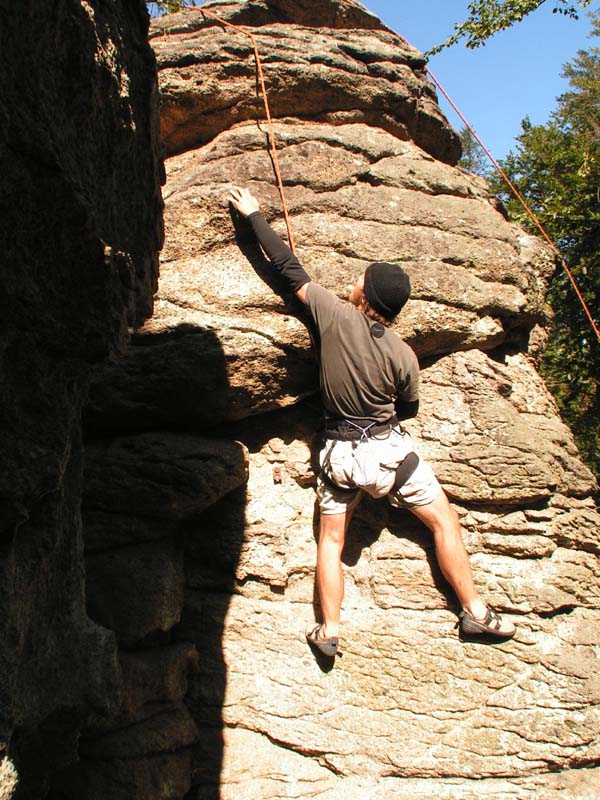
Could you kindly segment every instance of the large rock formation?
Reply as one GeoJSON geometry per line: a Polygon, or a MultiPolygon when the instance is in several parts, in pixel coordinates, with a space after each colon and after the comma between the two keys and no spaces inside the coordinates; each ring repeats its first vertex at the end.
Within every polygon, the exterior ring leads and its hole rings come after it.
{"type": "Polygon", "coordinates": [[[81,414],[88,374],[95,364],[124,347],[129,326],[139,324],[151,312],[162,234],[160,183],[163,176],[158,137],[156,63],[147,41],[148,17],[143,1],[104,3],[94,0],[44,3],[0,1],[0,66],[0,169],[2,176],[3,263],[0,278],[1,337],[0,382],[2,398],[0,469],[0,797],[44,798],[51,773],[76,759],[79,734],[93,716],[116,710],[122,682],[114,634],[92,622],[86,613],[80,509],[82,464],[81,414]]]}
{"type": "Polygon", "coordinates": [[[495,648],[460,641],[455,630],[457,603],[438,572],[429,535],[408,513],[392,512],[385,502],[364,501],[354,518],[344,555],[347,582],[342,651],[333,669],[313,658],[302,631],[318,612],[314,583],[316,517],[314,489],[320,403],[307,319],[275,280],[243,221],[233,217],[225,202],[230,181],[251,187],[278,231],[284,232],[255,84],[255,67],[248,36],[223,28],[195,10],[156,21],[151,38],[160,66],[163,138],[167,149],[166,240],[153,318],[132,335],[128,354],[97,375],[86,412],[87,457],[84,508],[90,612],[116,634],[128,682],[119,711],[85,731],[79,767],[66,776],[61,788],[67,798],[176,798],[203,798],[262,800],[275,797],[356,798],[573,798],[594,797],[600,751],[600,695],[594,633],[600,619],[599,517],[591,496],[596,487],[534,366],[544,342],[544,294],[555,264],[547,248],[505,219],[482,179],[457,169],[458,141],[439,110],[421,56],[355,3],[344,0],[251,0],[242,4],[223,0],[206,6],[226,19],[254,29],[264,68],[298,254],[313,278],[341,295],[372,259],[402,262],[413,278],[414,294],[396,327],[420,355],[423,377],[421,414],[411,426],[460,514],[478,585],[486,597],[520,625],[515,640],[495,648]]]}

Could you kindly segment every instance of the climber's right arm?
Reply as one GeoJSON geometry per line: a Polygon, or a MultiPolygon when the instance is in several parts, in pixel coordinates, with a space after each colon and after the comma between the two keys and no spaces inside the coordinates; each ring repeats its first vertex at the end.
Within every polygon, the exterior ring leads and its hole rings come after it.
{"type": "Polygon", "coordinates": [[[311,279],[290,249],[272,229],[260,212],[258,202],[248,190],[233,186],[228,199],[238,211],[247,218],[262,248],[275,268],[287,281],[291,289],[302,302],[306,303],[306,290],[311,279]]]}
{"type": "Polygon", "coordinates": [[[277,271],[286,279],[292,290],[302,302],[306,302],[305,295],[306,289],[311,279],[290,249],[272,229],[259,210],[249,215],[248,220],[262,248],[277,271]]]}

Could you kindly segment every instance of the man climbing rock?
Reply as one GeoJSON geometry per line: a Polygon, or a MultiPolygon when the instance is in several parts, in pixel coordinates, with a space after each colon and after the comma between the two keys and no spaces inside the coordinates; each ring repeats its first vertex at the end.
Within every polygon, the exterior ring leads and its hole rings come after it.
{"type": "Polygon", "coordinates": [[[313,316],[320,338],[320,380],[325,412],[325,442],[320,455],[321,471],[316,489],[321,513],[317,558],[317,579],[323,622],[306,631],[307,641],[327,656],[336,655],[344,587],[341,558],[349,522],[364,492],[375,498],[386,496],[393,507],[407,508],[432,531],[439,566],[461,603],[460,625],[463,635],[505,640],[513,636],[516,628],[486,605],[477,592],[456,514],[429,465],[416,454],[410,435],[402,428],[401,421],[416,416],[419,403],[419,368],[415,352],[389,327],[410,296],[409,275],[399,266],[385,263],[371,263],[352,289],[346,302],[312,281],[290,249],[266,222],[253,195],[245,189],[233,186],[228,200],[241,215],[247,218],[265,254],[313,316]]]}

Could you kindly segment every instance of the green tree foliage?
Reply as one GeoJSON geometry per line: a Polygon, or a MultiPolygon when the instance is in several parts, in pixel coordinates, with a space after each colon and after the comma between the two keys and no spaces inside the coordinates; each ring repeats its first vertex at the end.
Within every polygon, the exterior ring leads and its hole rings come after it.
{"type": "MultiPolygon", "coordinates": [[[[558,106],[546,125],[532,125],[527,118],[523,121],[516,151],[509,154],[502,166],[535,213],[560,251],[571,270],[593,316],[596,326],[600,323],[600,49],[594,48],[580,53],[562,72],[570,83],[570,90],[558,99],[558,106]]],[[[542,365],[542,373],[559,406],[564,419],[572,429],[583,457],[598,477],[600,472],[600,343],[562,266],[551,284],[548,300],[555,314],[551,338],[542,365]]],[[[499,178],[492,178],[492,188],[502,197],[513,219],[532,231],[538,232],[522,207],[499,178]]],[[[600,11],[593,15],[593,36],[600,36],[600,11]]]]}
{"type": "Polygon", "coordinates": [[[467,171],[484,177],[489,179],[491,172],[491,163],[482,148],[465,125],[459,133],[462,149],[462,154],[457,166],[467,171]]]}
{"type": "Polygon", "coordinates": [[[146,4],[152,16],[158,16],[170,13],[174,13],[180,11],[183,6],[196,6],[201,4],[201,0],[173,0],[146,0],[146,4]]]}
{"type": "MultiPolygon", "coordinates": [[[[431,56],[445,48],[465,39],[466,48],[476,48],[485,44],[487,40],[496,33],[510,27],[543,5],[546,0],[475,0],[468,4],[469,16],[466,22],[454,25],[454,33],[444,42],[430,50],[426,55],[431,56]]],[[[574,3],[570,0],[554,0],[553,12],[576,19],[578,18],[577,10],[590,5],[593,0],[580,0],[574,3]]]]}

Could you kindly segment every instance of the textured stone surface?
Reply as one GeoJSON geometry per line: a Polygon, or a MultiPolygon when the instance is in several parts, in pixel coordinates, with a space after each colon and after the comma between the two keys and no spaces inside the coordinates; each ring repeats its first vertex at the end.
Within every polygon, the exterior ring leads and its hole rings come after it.
{"type": "MultiPolygon", "coordinates": [[[[346,602],[343,655],[331,672],[322,672],[306,647],[300,627],[312,619],[308,605],[300,614],[297,604],[235,598],[190,596],[189,623],[193,630],[195,613],[219,619],[226,613],[223,659],[229,669],[222,714],[226,726],[256,732],[286,748],[311,758],[337,775],[377,778],[393,775],[400,777],[520,777],[552,767],[582,766],[598,756],[598,702],[600,691],[596,670],[592,629],[598,622],[598,610],[579,610],[564,618],[545,620],[520,619],[519,639],[500,649],[462,644],[454,633],[455,615],[436,609],[424,615],[421,610],[370,608],[360,597],[346,602]],[[577,658],[564,658],[565,640],[577,648],[577,658]],[[551,704],[552,714],[541,709],[551,704]]],[[[201,714],[207,699],[196,687],[190,697],[192,711],[201,714]]],[[[201,675],[209,676],[212,664],[201,664],[201,675]]]]}
{"type": "Polygon", "coordinates": [[[191,643],[182,643],[159,648],[123,652],[119,655],[125,690],[126,704],[123,710],[127,713],[126,719],[132,719],[140,708],[155,703],[181,703],[188,688],[188,674],[197,669],[198,653],[191,643]]]}
{"type": "MultiPolygon", "coordinates": [[[[364,125],[332,126],[288,123],[277,127],[281,146],[281,168],[292,183],[287,193],[300,259],[314,279],[342,295],[372,259],[401,261],[412,276],[413,296],[396,325],[421,358],[456,350],[525,344],[533,327],[543,321],[544,282],[553,268],[549,255],[537,242],[503,219],[488,199],[482,180],[435,161],[410,143],[364,125]],[[382,160],[398,165],[384,184],[377,181],[371,171],[382,160]],[[405,176],[421,175],[420,166],[426,169],[418,182],[405,176]]],[[[124,430],[168,424],[204,427],[212,421],[231,420],[291,404],[317,389],[317,375],[309,353],[310,337],[292,300],[268,274],[268,266],[243,222],[237,223],[237,242],[232,240],[232,220],[225,203],[229,181],[248,182],[260,199],[267,217],[275,219],[275,228],[283,234],[263,140],[254,126],[242,126],[223,134],[205,148],[169,159],[166,191],[166,223],[170,232],[164,251],[161,282],[153,317],[133,338],[128,356],[107,368],[94,385],[86,418],[89,427],[124,430]]]]}
{"type": "Polygon", "coordinates": [[[104,552],[87,557],[87,580],[86,584],[88,612],[93,619],[104,627],[114,631],[121,646],[130,647],[158,632],[167,632],[179,621],[183,604],[184,579],[182,552],[168,539],[104,552]]]}
{"type": "Polygon", "coordinates": [[[18,775],[14,765],[9,757],[3,756],[0,762],[0,800],[9,800],[13,797],[18,785],[18,775]]]}
{"type": "Polygon", "coordinates": [[[97,594],[127,622],[128,608],[141,610],[130,634],[150,633],[121,651],[122,697],[119,712],[86,731],[80,766],[68,776],[68,796],[154,798],[204,800],[419,798],[569,800],[595,798],[600,752],[600,702],[595,633],[600,617],[600,517],[591,497],[596,487],[534,366],[545,337],[544,293],[554,266],[546,248],[507,221],[482,180],[453,167],[455,140],[424,81],[422,58],[354,2],[223,2],[208,5],[234,22],[256,28],[275,116],[275,132],[299,256],[313,278],[342,295],[371,260],[401,261],[411,275],[414,293],[396,326],[422,360],[422,397],[420,417],[407,425],[448,490],[460,517],[479,590],[519,625],[516,639],[495,648],[460,641],[456,629],[457,602],[437,567],[430,535],[408,512],[393,511],[385,501],[364,500],[352,520],[343,556],[346,579],[341,655],[333,666],[315,658],[303,639],[303,628],[319,616],[314,573],[318,520],[315,499],[320,404],[307,319],[275,280],[243,222],[232,217],[225,201],[230,181],[255,191],[267,216],[283,234],[280,207],[254,93],[254,70],[246,38],[224,32],[192,11],[155,24],[152,41],[160,60],[164,136],[171,153],[165,194],[167,235],[153,317],[132,335],[126,357],[113,360],[95,380],[85,418],[89,445],[84,517],[89,575],[98,574],[97,594]],[[181,621],[156,627],[152,615],[168,601],[172,555],[176,553],[181,621]],[[197,455],[200,441],[210,454],[204,467],[197,455]],[[157,764],[166,771],[159,786],[157,764]]]}
{"type": "MultiPolygon", "coordinates": [[[[258,26],[276,22],[301,25],[309,27],[328,27],[340,29],[357,29],[389,30],[378,18],[364,6],[356,2],[346,2],[346,0],[330,0],[326,3],[316,0],[304,0],[294,3],[289,0],[256,0],[250,3],[231,2],[230,0],[214,0],[205,7],[222,18],[235,25],[258,26]]],[[[197,30],[199,19],[197,14],[184,13],[155,20],[153,24],[154,36],[158,32],[186,32],[197,30]]]]}
{"type": "Polygon", "coordinates": [[[190,671],[197,669],[197,651],[192,644],[175,644],[120,652],[120,661],[123,677],[123,702],[118,714],[111,719],[104,718],[88,729],[79,747],[80,760],[75,766],[64,772],[54,781],[63,798],[134,798],[156,800],[183,796],[190,785],[192,746],[198,739],[197,728],[182,700],[187,690],[187,679],[190,671]]]}
{"type": "Polygon", "coordinates": [[[146,718],[138,722],[134,731],[130,725],[122,731],[112,731],[91,741],[83,741],[80,750],[83,759],[92,759],[113,760],[122,758],[125,753],[128,758],[139,758],[149,754],[165,751],[173,751],[187,748],[195,742],[197,737],[197,730],[186,708],[180,705],[163,706],[155,705],[146,718]]]}
{"type": "Polygon", "coordinates": [[[86,509],[168,520],[182,520],[203,510],[245,482],[247,473],[247,455],[244,447],[240,442],[164,432],[158,432],[118,438],[86,446],[86,482],[83,500],[86,509]]]}
{"type": "MultiPolygon", "coordinates": [[[[294,414],[280,413],[267,430],[257,430],[250,419],[235,431],[250,447],[250,476],[245,494],[232,495],[188,526],[187,567],[188,584],[196,590],[224,589],[234,584],[236,591],[251,598],[276,600],[284,596],[294,602],[305,602],[312,597],[314,551],[314,466],[316,441],[311,440],[310,429],[318,423],[315,412],[304,406],[294,414]],[[274,482],[274,467],[278,467],[281,483],[274,482]]],[[[563,494],[556,493],[535,503],[521,498],[522,466],[531,456],[527,450],[505,475],[506,493],[512,485],[512,497],[496,503],[483,496],[481,503],[473,499],[470,489],[458,490],[453,498],[459,510],[467,544],[477,572],[480,589],[498,606],[515,613],[553,614],[571,606],[597,607],[600,591],[597,584],[598,516],[589,497],[568,496],[582,490],[581,477],[586,476],[590,489],[594,482],[578,461],[575,473],[564,473],[558,458],[560,451],[544,433],[535,440],[536,458],[554,465],[564,483],[563,494]]],[[[430,537],[409,514],[392,511],[385,502],[364,501],[351,527],[345,560],[357,568],[348,578],[367,599],[385,608],[434,609],[439,607],[442,582],[434,562],[430,537]]],[[[412,430],[433,430],[438,421],[430,412],[440,387],[430,379],[436,378],[437,365],[423,371],[423,414],[409,425],[412,430]]],[[[527,414],[517,415],[513,428],[515,449],[524,448],[524,441],[516,436],[526,427],[527,414]]],[[[515,395],[526,387],[530,372],[513,374],[515,395]]],[[[440,473],[443,465],[428,451],[429,441],[423,437],[420,448],[440,473]]],[[[571,443],[567,429],[556,419],[555,435],[571,443]]],[[[484,436],[474,437],[483,453],[495,448],[484,436]]],[[[451,459],[456,449],[449,440],[445,455],[451,459]]],[[[482,355],[476,351],[457,357],[481,359],[482,355]]],[[[498,396],[498,407],[501,412],[504,401],[498,396]]],[[[485,471],[478,478],[485,486],[485,471]]],[[[491,380],[487,390],[491,393],[495,385],[491,380]]],[[[486,388],[480,377],[479,389],[486,388]]]]}
{"type": "Polygon", "coordinates": [[[501,364],[476,350],[446,357],[423,371],[423,413],[410,425],[439,472],[447,461],[464,459],[459,436],[445,435],[446,448],[438,446],[441,406],[452,395],[442,377],[462,369],[475,384],[471,405],[456,391],[457,411],[447,422],[472,438],[473,453],[464,463],[464,479],[451,485],[480,591],[500,609],[514,617],[520,629],[514,642],[496,648],[459,642],[456,631],[456,602],[436,567],[430,535],[409,514],[391,510],[386,502],[363,501],[351,526],[343,558],[346,578],[341,655],[331,672],[322,672],[303,640],[303,629],[319,611],[313,607],[315,544],[314,475],[316,409],[307,405],[271,416],[268,429],[248,419],[233,430],[250,449],[250,476],[245,494],[232,495],[189,526],[186,566],[189,591],[178,636],[202,643],[199,672],[193,679],[188,701],[205,739],[196,749],[195,782],[206,788],[208,758],[222,758],[221,788],[223,798],[303,797],[308,791],[318,797],[412,797],[553,797],[559,790],[574,798],[588,798],[598,776],[585,769],[598,759],[600,690],[595,667],[595,632],[600,612],[598,561],[600,517],[588,495],[594,481],[573,455],[570,433],[552,412],[552,403],[530,364],[520,355],[501,364]],[[508,436],[514,449],[510,469],[503,472],[503,498],[493,500],[496,471],[486,466],[486,455],[508,436]],[[544,466],[546,495],[535,501],[521,486],[532,456],[544,466]],[[497,427],[473,424],[474,407],[485,418],[484,400],[497,408],[497,427]],[[468,475],[482,461],[479,486],[486,489],[480,502],[473,498],[468,475]],[[214,728],[215,720],[225,728],[223,742],[214,728]],[[276,467],[282,483],[273,481],[276,467]]]}
{"type": "Polygon", "coordinates": [[[165,538],[175,532],[176,522],[152,517],[114,513],[104,510],[89,510],[83,509],[84,546],[87,553],[98,552],[142,542],[146,542],[165,538]]]}
{"type": "MultiPolygon", "coordinates": [[[[253,321],[243,317],[231,318],[226,315],[214,316],[191,308],[173,320],[173,328],[157,319],[154,325],[162,327],[159,336],[145,330],[133,334],[128,356],[107,366],[97,375],[85,414],[87,430],[101,432],[128,432],[158,427],[204,429],[254,413],[259,413],[290,404],[315,391],[317,380],[314,360],[309,352],[305,329],[295,318],[289,317],[281,323],[278,318],[253,321]]],[[[169,314],[173,309],[159,300],[169,314]]]]}
{"type": "Polygon", "coordinates": [[[72,772],[57,781],[57,786],[62,796],[74,800],[81,798],[88,800],[159,800],[185,797],[190,786],[191,752],[188,747],[179,751],[146,753],[138,758],[104,759],[83,759],[76,772],[72,772]]]}
{"type": "Polygon", "coordinates": [[[0,455],[0,752],[9,751],[0,778],[3,796],[12,796],[10,763],[18,774],[19,798],[43,798],[50,773],[75,758],[79,730],[93,714],[112,711],[118,701],[120,687],[114,635],[93,624],[86,615],[80,512],[82,457],[80,413],[88,373],[102,358],[123,348],[129,325],[140,323],[151,312],[162,234],[160,183],[163,173],[158,142],[156,64],[147,42],[148,17],[142,0],[127,3],[68,0],[58,3],[2,3],[0,39],[0,169],[2,176],[3,265],[0,277],[0,384],[1,388],[0,455]]]}
{"type": "Polygon", "coordinates": [[[53,785],[67,798],[138,798],[142,800],[170,800],[184,795],[190,785],[192,746],[197,740],[197,726],[182,702],[187,690],[189,673],[197,667],[198,654],[193,643],[170,643],[173,628],[180,622],[184,601],[183,523],[193,519],[226,495],[246,483],[248,452],[240,442],[162,431],[89,442],[86,448],[85,491],[83,495],[87,606],[91,618],[114,633],[120,648],[119,657],[121,693],[111,714],[96,718],[85,730],[79,746],[79,762],[56,777],[53,785]]]}
{"type": "MultiPolygon", "coordinates": [[[[223,775],[224,790],[221,795],[224,800],[260,800],[266,797],[304,798],[309,796],[324,800],[337,800],[341,797],[351,800],[363,800],[367,797],[376,800],[432,800],[482,800],[552,800],[564,796],[578,800],[594,800],[597,796],[597,772],[592,769],[575,769],[557,774],[534,775],[529,778],[490,778],[483,780],[466,777],[450,777],[443,780],[411,778],[383,777],[375,784],[369,777],[336,775],[327,765],[306,757],[296,751],[274,743],[265,735],[235,727],[225,729],[224,736],[227,754],[231,754],[224,765],[223,775]]],[[[201,790],[191,795],[192,800],[202,800],[207,795],[201,790]]]]}
{"type": "Polygon", "coordinates": [[[501,363],[476,350],[442,359],[426,371],[427,391],[416,427],[424,452],[436,466],[436,471],[449,494],[458,500],[497,505],[521,505],[549,499],[556,491],[574,496],[587,497],[594,491],[595,483],[591,474],[581,463],[570,433],[557,415],[555,405],[544,384],[524,354],[509,356],[501,363]]]}
{"type": "MultiPolygon", "coordinates": [[[[207,3],[206,8],[228,21],[254,28],[258,51],[265,62],[265,75],[272,116],[302,119],[323,119],[332,124],[359,121],[387,130],[402,139],[411,139],[441,160],[456,163],[461,152],[457,136],[440,113],[432,85],[426,80],[423,56],[362,9],[347,3],[321,5],[280,0],[274,5],[263,3],[207,3]]],[[[263,118],[262,102],[254,92],[255,68],[252,43],[247,35],[222,28],[198,12],[187,11],[154,26],[153,43],[161,71],[161,133],[169,155],[203,143],[243,119],[263,118]]]]}

